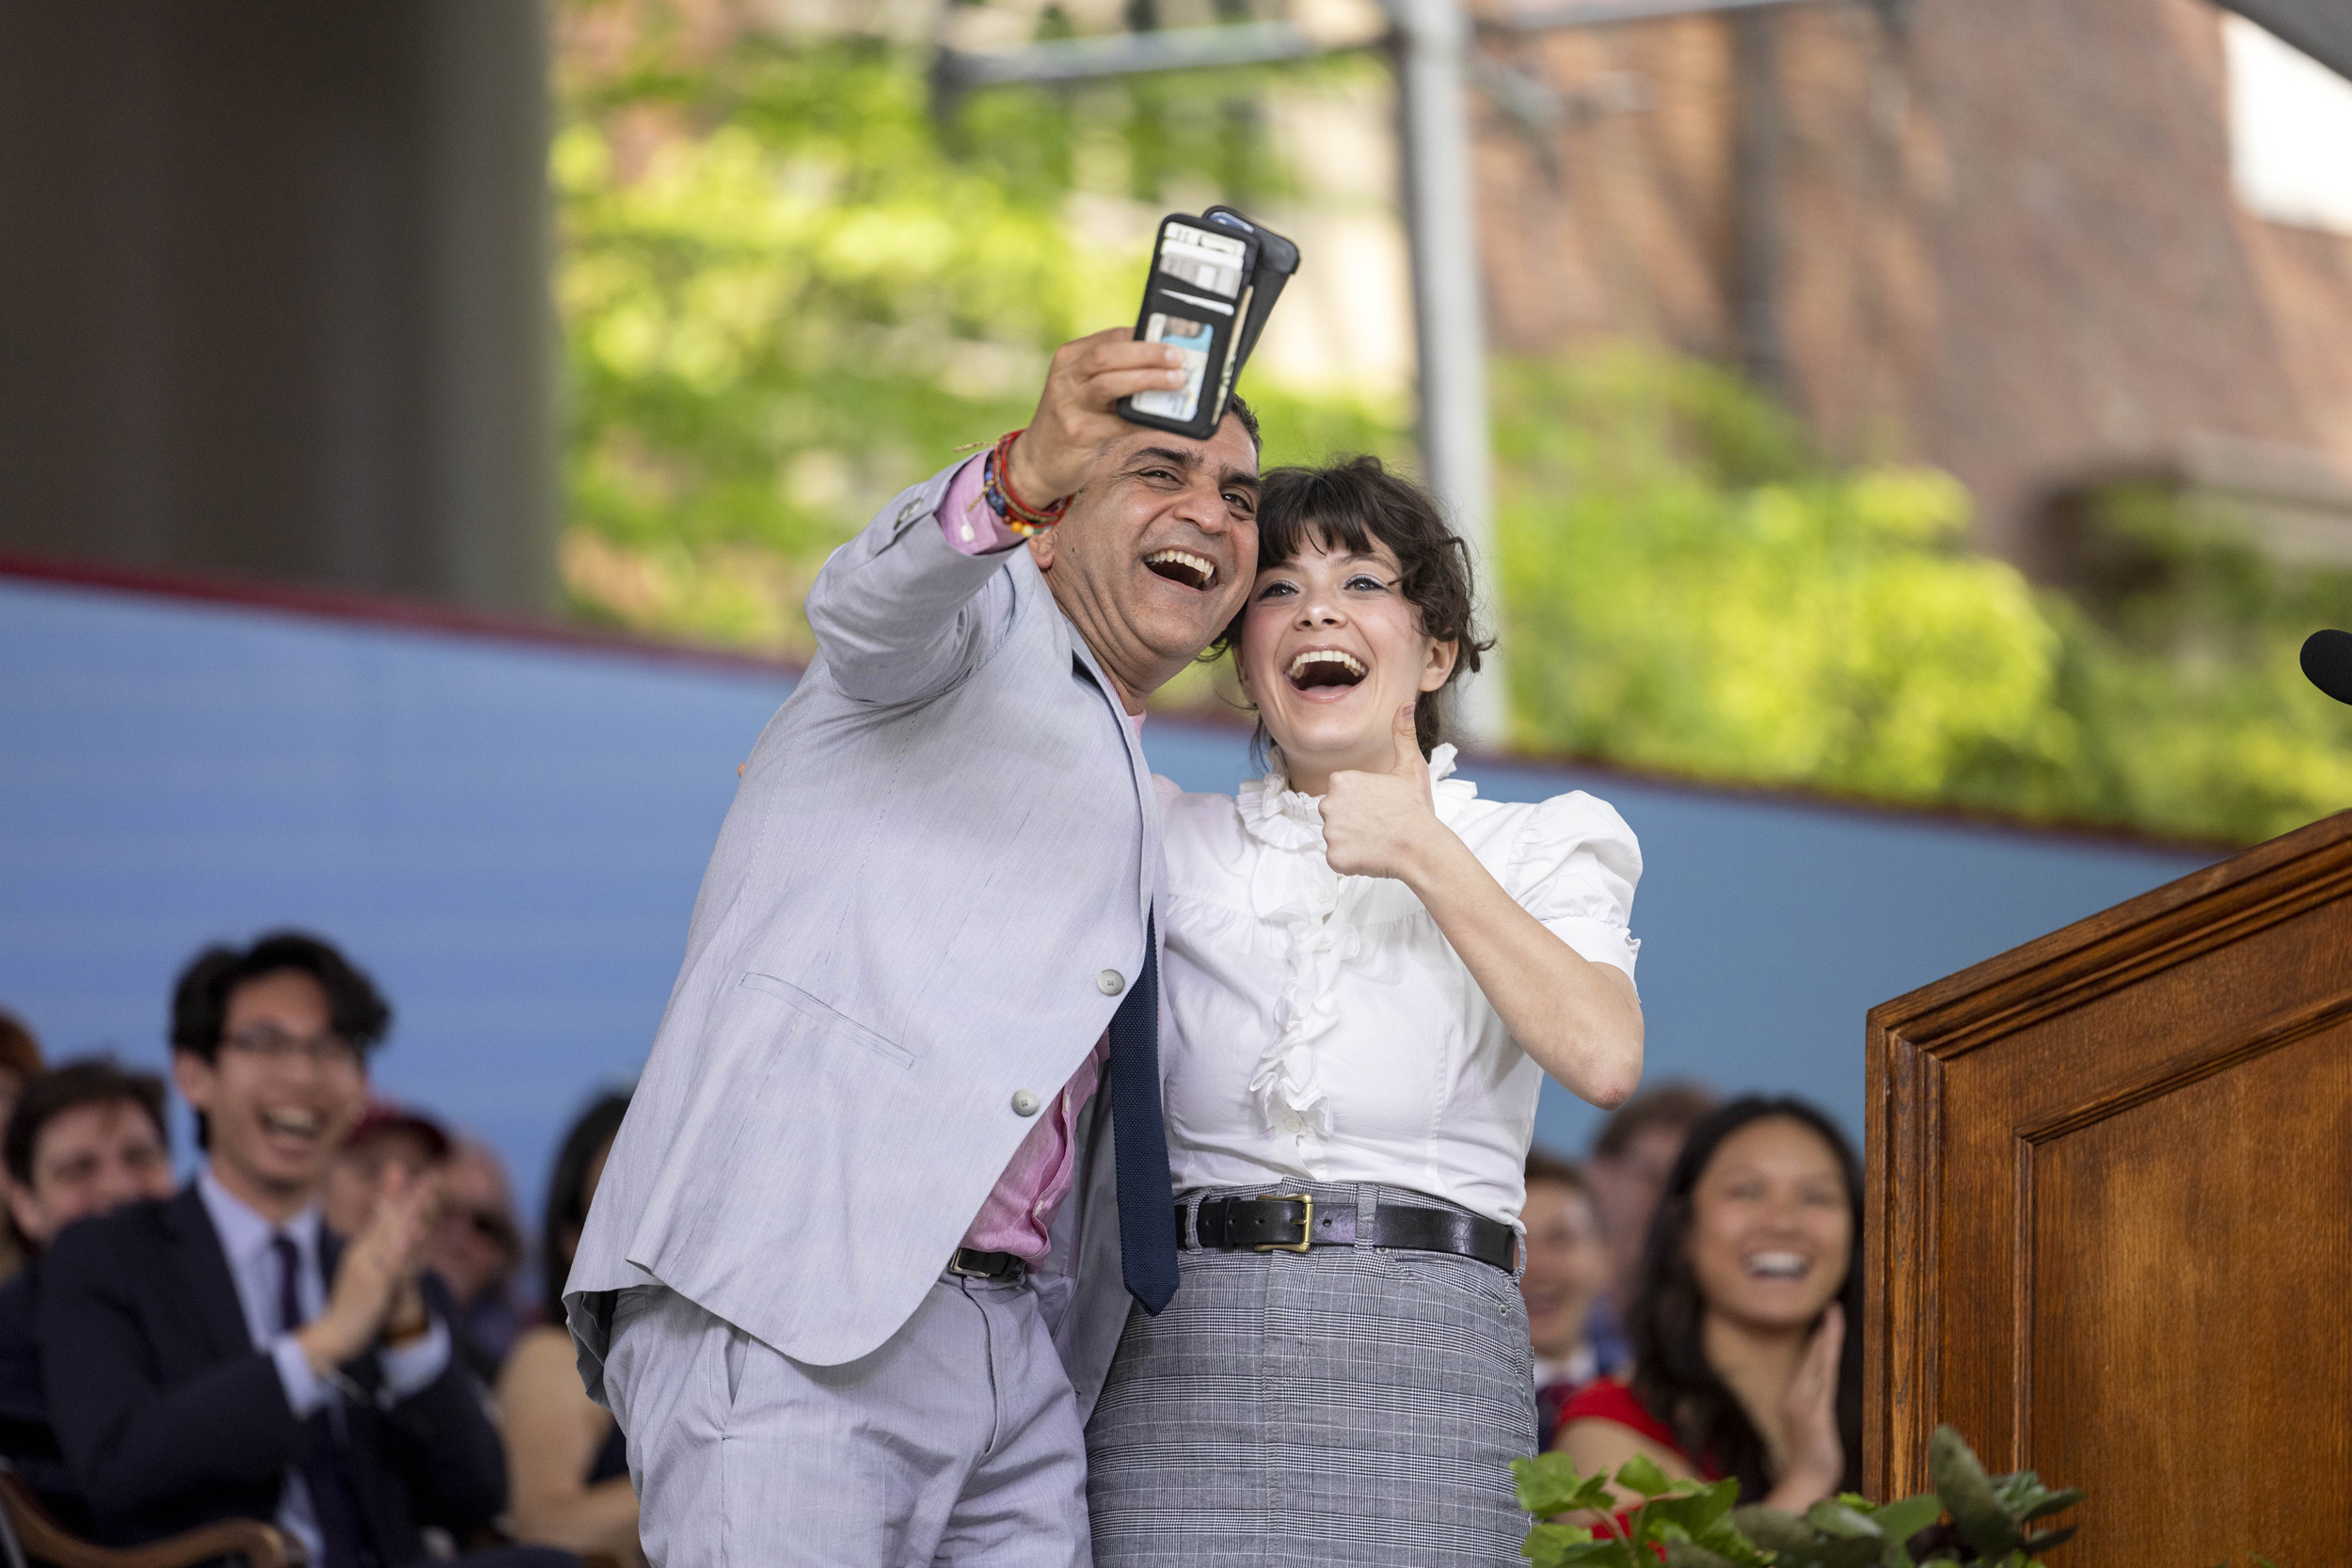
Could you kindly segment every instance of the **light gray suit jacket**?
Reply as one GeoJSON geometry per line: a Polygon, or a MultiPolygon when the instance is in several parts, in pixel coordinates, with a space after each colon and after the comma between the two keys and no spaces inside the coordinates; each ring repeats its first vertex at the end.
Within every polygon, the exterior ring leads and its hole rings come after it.
{"type": "MultiPolygon", "coordinates": [[[[1146,763],[1113,689],[1024,549],[973,558],[950,548],[934,518],[953,468],[899,496],[825,564],[806,602],[819,654],[760,736],[700,888],[682,969],[635,1096],[603,1173],[564,1295],[591,1393],[598,1395],[613,1291],[657,1280],[789,1357],[820,1366],[850,1362],[879,1347],[910,1317],[1035,1120],[1013,1109],[1021,1090],[1049,1105],[1102,1033],[1144,962],[1148,913],[1162,875],[1159,808],[1146,763]]],[[[1056,1223],[1054,1258],[1036,1278],[1084,1409],[1089,1408],[1123,1320],[1105,1092],[1087,1117],[1078,1184],[1056,1223]]]]}

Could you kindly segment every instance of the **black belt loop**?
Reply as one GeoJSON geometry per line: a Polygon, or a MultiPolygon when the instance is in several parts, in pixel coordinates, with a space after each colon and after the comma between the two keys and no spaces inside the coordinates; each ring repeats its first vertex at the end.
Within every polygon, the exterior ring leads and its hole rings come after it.
{"type": "Polygon", "coordinates": [[[1398,1202],[1382,1203],[1376,1187],[1358,1183],[1354,1201],[1318,1199],[1305,1192],[1241,1196],[1194,1196],[1173,1206],[1180,1235],[1189,1218],[1197,1247],[1204,1249],[1306,1252],[1314,1247],[1345,1245],[1448,1254],[1469,1258],[1511,1274],[1518,1263],[1518,1238],[1515,1227],[1465,1212],[1398,1202]]]}

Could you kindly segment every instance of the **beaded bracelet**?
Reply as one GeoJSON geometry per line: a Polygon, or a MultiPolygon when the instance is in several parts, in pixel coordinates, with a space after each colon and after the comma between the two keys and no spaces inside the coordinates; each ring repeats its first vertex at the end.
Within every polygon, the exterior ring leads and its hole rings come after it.
{"type": "Polygon", "coordinates": [[[1025,504],[1013,492],[1008,477],[1009,458],[1013,444],[1024,432],[1019,429],[1001,436],[983,464],[982,498],[1009,530],[1025,538],[1046,531],[1059,522],[1068,509],[1069,499],[1066,496],[1041,509],[1025,504]]]}

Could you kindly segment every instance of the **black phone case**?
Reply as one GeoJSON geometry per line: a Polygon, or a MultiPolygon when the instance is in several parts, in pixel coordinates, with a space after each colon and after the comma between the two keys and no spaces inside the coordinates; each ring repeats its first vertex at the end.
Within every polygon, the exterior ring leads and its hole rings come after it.
{"type": "Polygon", "coordinates": [[[1219,205],[1208,208],[1203,214],[1205,220],[1255,236],[1259,242],[1258,266],[1249,308],[1237,346],[1236,372],[1247,363],[1285,284],[1297,269],[1300,257],[1295,243],[1262,227],[1230,207],[1219,205]]]}
{"type": "Polygon", "coordinates": [[[1135,331],[1137,339],[1175,342],[1200,357],[1186,361],[1196,379],[1170,392],[1139,394],[1120,400],[1118,411],[1129,421],[1205,440],[1215,433],[1223,416],[1235,381],[1273,301],[1297,262],[1296,247],[1221,206],[1200,217],[1169,214],[1155,234],[1152,266],[1135,331]],[[1260,291],[1271,282],[1266,300],[1259,304],[1260,291]],[[1279,270],[1268,269],[1269,252],[1279,270]],[[1180,406],[1188,397],[1189,416],[1180,406]]]}

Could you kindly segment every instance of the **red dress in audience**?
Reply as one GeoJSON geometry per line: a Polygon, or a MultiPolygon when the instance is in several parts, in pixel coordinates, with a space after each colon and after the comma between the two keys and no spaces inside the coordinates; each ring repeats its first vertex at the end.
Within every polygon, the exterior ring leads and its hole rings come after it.
{"type": "MultiPolygon", "coordinates": [[[[1624,1382],[1613,1376],[1595,1379],[1572,1395],[1559,1410],[1557,1430],[1564,1433],[1570,1423],[1590,1418],[1615,1423],[1666,1449],[1708,1481],[1723,1480],[1721,1472],[1708,1461],[1693,1463],[1680,1447],[1671,1428],[1653,1415],[1624,1382]]],[[[1631,1507],[1618,1510],[1615,1516],[1619,1532],[1629,1532],[1631,1507]]],[[[1598,1536],[1607,1536],[1609,1531],[1592,1516],[1584,1516],[1598,1536]]]]}
{"type": "Polygon", "coordinates": [[[1649,1411],[1626,1384],[1613,1376],[1594,1380],[1570,1397],[1559,1411],[1558,1425],[1561,1431],[1579,1420],[1595,1419],[1615,1423],[1666,1449],[1705,1480],[1711,1481],[1723,1479],[1722,1473],[1707,1457],[1694,1461],[1682,1450],[1672,1429],[1649,1411]]]}

